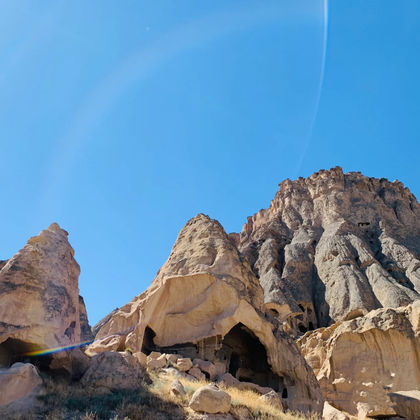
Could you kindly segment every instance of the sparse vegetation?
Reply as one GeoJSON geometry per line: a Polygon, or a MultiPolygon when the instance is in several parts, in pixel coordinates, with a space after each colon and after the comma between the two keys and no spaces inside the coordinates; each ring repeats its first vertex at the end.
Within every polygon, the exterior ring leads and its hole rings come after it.
{"type": "MultiPolygon", "coordinates": [[[[183,378],[179,378],[187,394],[180,396],[176,396],[170,393],[170,386],[175,377],[162,371],[150,373],[137,390],[119,390],[111,392],[105,389],[98,389],[86,388],[77,383],[69,383],[44,376],[45,392],[39,398],[43,408],[31,414],[26,414],[25,419],[36,420],[40,419],[53,420],[164,420],[187,419],[193,412],[188,406],[191,397],[195,390],[209,383],[208,381],[193,381],[183,378]]],[[[305,419],[316,420],[320,418],[315,415],[305,416],[301,414],[288,412],[284,413],[259,399],[260,395],[252,391],[240,390],[228,387],[223,389],[231,395],[232,399],[231,415],[237,419],[276,420],[301,420],[305,419]]]]}

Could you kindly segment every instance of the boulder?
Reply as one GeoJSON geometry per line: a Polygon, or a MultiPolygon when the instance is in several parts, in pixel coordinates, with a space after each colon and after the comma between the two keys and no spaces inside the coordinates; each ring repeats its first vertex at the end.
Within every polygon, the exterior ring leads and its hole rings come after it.
{"type": "Polygon", "coordinates": [[[22,363],[18,362],[13,364],[10,368],[0,368],[0,406],[5,406],[35,394],[39,390],[42,383],[42,380],[35,366],[29,363],[22,363]]]}
{"type": "Polygon", "coordinates": [[[273,390],[259,397],[259,400],[266,404],[271,406],[279,410],[284,410],[281,397],[273,390]]]}
{"type": "Polygon", "coordinates": [[[302,337],[299,342],[303,354],[316,373],[325,398],[338,409],[355,416],[391,416],[396,414],[389,396],[389,391],[396,390],[416,389],[420,381],[420,331],[418,319],[420,300],[406,307],[378,309],[370,312],[365,316],[337,323],[327,328],[322,328],[302,337]]]}
{"type": "Polygon", "coordinates": [[[190,358],[179,358],[177,361],[175,366],[179,371],[184,372],[189,370],[192,366],[192,362],[190,358]]]}
{"type": "Polygon", "coordinates": [[[196,358],[193,361],[193,365],[198,367],[201,371],[207,373],[210,380],[215,380],[218,375],[218,370],[216,366],[216,365],[209,361],[206,361],[196,358]]]}
{"type": "Polygon", "coordinates": [[[173,395],[178,396],[186,395],[185,394],[185,390],[182,384],[179,380],[176,379],[171,383],[170,387],[170,391],[173,395]]]}
{"type": "Polygon", "coordinates": [[[125,351],[125,336],[120,334],[113,334],[106,337],[99,339],[97,339],[92,343],[84,350],[87,355],[91,357],[101,352],[110,351],[125,351]]]}
{"type": "Polygon", "coordinates": [[[111,390],[118,389],[135,389],[140,387],[141,381],[144,375],[144,370],[136,358],[131,354],[127,352],[102,352],[91,359],[89,367],[81,379],[81,382],[84,386],[94,388],[98,387],[107,388],[111,390]]]}
{"type": "Polygon", "coordinates": [[[189,406],[191,408],[195,411],[213,414],[218,413],[226,413],[230,410],[231,402],[231,398],[229,394],[224,391],[220,389],[215,384],[211,384],[199,388],[195,391],[190,401],[189,406]]]}
{"type": "Polygon", "coordinates": [[[221,385],[225,386],[226,387],[239,387],[240,381],[234,377],[229,373],[225,373],[219,378],[217,382],[221,385]]]}
{"type": "Polygon", "coordinates": [[[409,391],[403,391],[393,392],[388,394],[392,402],[392,406],[395,411],[397,415],[411,420],[420,420],[420,390],[411,390],[409,391]]]}
{"type": "Polygon", "coordinates": [[[323,420],[350,420],[348,416],[344,413],[343,412],[338,410],[327,402],[324,403],[324,407],[322,415],[323,420]]]}
{"type": "Polygon", "coordinates": [[[182,358],[183,357],[177,354],[166,354],[166,358],[169,363],[174,366],[177,363],[178,359],[182,358]]]}
{"type": "Polygon", "coordinates": [[[134,355],[132,356],[136,357],[136,358],[142,366],[146,366],[147,364],[147,357],[144,353],[140,352],[137,352],[132,354],[134,355]]]}
{"type": "Polygon", "coordinates": [[[204,381],[206,378],[202,371],[197,367],[192,367],[188,372],[188,374],[194,377],[199,381],[204,381]]]}
{"type": "Polygon", "coordinates": [[[160,356],[153,355],[153,357],[149,355],[147,358],[147,368],[151,370],[154,370],[163,368],[166,366],[167,362],[165,355],[165,354],[158,355],[160,356]]]}

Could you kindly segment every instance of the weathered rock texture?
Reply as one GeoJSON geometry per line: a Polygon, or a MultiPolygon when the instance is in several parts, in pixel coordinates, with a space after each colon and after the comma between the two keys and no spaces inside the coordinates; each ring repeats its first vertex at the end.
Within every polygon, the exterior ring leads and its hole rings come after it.
{"type": "Polygon", "coordinates": [[[211,384],[202,387],[196,390],[192,396],[189,406],[196,411],[213,414],[218,413],[226,413],[230,410],[231,404],[231,399],[230,395],[226,392],[218,388],[217,385],[211,384]]]}
{"type": "Polygon", "coordinates": [[[363,412],[370,416],[396,415],[387,393],[394,391],[416,390],[420,388],[420,300],[413,304],[399,309],[383,308],[372,311],[366,315],[352,320],[339,322],[327,328],[322,328],[304,335],[299,341],[302,352],[316,374],[326,399],[339,409],[354,415],[363,412]]]}
{"type": "Polygon", "coordinates": [[[285,329],[295,333],[329,325],[336,321],[354,318],[381,307],[397,307],[409,304],[420,297],[420,205],[410,191],[397,181],[391,182],[384,179],[369,178],[355,172],[344,174],[340,167],[328,171],[322,170],[305,179],[301,178],[295,181],[286,180],[280,184],[279,190],[268,208],[249,217],[240,234],[230,234],[231,239],[249,263],[264,289],[264,304],[272,311],[273,315],[287,322],[285,329]]]}
{"type": "Polygon", "coordinates": [[[20,360],[29,352],[42,349],[48,349],[80,343],[81,338],[91,337],[87,320],[86,310],[84,306],[83,299],[79,300],[78,278],[80,271],[79,265],[74,258],[74,252],[67,239],[68,234],[55,223],[27,242],[26,246],[4,264],[0,271],[0,365],[8,366],[14,361],[20,360]]]}
{"type": "Polygon", "coordinates": [[[140,387],[142,379],[144,375],[144,369],[133,355],[127,352],[104,352],[92,357],[89,367],[82,377],[81,382],[84,386],[96,388],[105,388],[110,390],[121,389],[135,389],[140,387]]]}
{"type": "Polygon", "coordinates": [[[223,372],[228,371],[239,379],[271,387],[282,394],[284,406],[294,409],[321,411],[323,403],[318,384],[313,373],[290,338],[280,330],[280,326],[276,320],[269,320],[264,303],[263,292],[257,278],[246,261],[242,261],[237,249],[218,222],[203,215],[198,215],[187,223],[180,233],[168,260],[160,270],[148,290],[114,313],[102,326],[96,336],[97,341],[88,348],[90,354],[108,349],[129,349],[134,353],[141,351],[148,354],[154,350],[169,353],[178,353],[188,358],[207,360],[223,372]]]}
{"type": "Polygon", "coordinates": [[[42,383],[41,378],[35,366],[29,363],[15,363],[9,368],[0,368],[0,406],[4,406],[28,397],[35,393],[37,389],[39,390],[42,383]]]}

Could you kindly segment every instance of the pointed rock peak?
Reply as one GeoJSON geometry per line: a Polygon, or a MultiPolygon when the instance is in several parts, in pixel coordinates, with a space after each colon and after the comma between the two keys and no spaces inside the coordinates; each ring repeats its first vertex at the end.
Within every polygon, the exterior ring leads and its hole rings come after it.
{"type": "Polygon", "coordinates": [[[63,235],[68,236],[68,232],[60,227],[58,223],[54,222],[48,228],[49,231],[56,232],[61,234],[65,234],[63,235]]]}
{"type": "Polygon", "coordinates": [[[242,291],[244,285],[258,282],[248,267],[243,264],[238,251],[232,240],[228,236],[222,226],[219,222],[203,214],[199,214],[187,222],[180,232],[168,259],[159,271],[156,279],[158,282],[163,279],[176,276],[185,276],[200,273],[207,273],[219,278],[228,279],[228,278],[237,283],[236,287],[242,291]]]}

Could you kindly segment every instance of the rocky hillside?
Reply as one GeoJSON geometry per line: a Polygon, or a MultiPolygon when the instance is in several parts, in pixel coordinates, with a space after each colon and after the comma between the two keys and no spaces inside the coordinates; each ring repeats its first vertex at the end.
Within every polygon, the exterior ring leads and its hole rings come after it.
{"type": "Polygon", "coordinates": [[[398,415],[411,420],[420,418],[420,208],[414,196],[400,182],[365,177],[359,173],[344,173],[339,167],[294,181],[284,180],[269,207],[250,217],[240,233],[227,234],[219,222],[201,214],[188,221],[179,234],[170,255],[147,290],[122,307],[116,309],[94,327],[94,338],[88,323],[85,306],[78,289],[79,268],[65,231],[55,224],[28,241],[27,245],[13,257],[0,263],[0,388],[8,391],[0,393],[0,417],[13,418],[30,409],[35,418],[108,418],[122,415],[128,418],[249,419],[284,419],[293,417],[288,410],[297,410],[307,418],[318,418],[322,411],[325,420],[381,418],[398,415]]]}
{"type": "Polygon", "coordinates": [[[295,181],[286,180],[279,185],[279,189],[268,209],[261,210],[253,216],[249,217],[240,234],[230,234],[242,257],[247,259],[264,290],[264,303],[275,315],[286,321],[291,331],[302,332],[330,325],[336,321],[354,318],[381,307],[398,307],[411,303],[420,297],[420,206],[415,197],[398,181],[390,182],[385,179],[369,178],[355,172],[344,174],[340,167],[328,171],[322,170],[305,179],[301,178],[295,181]]]}

